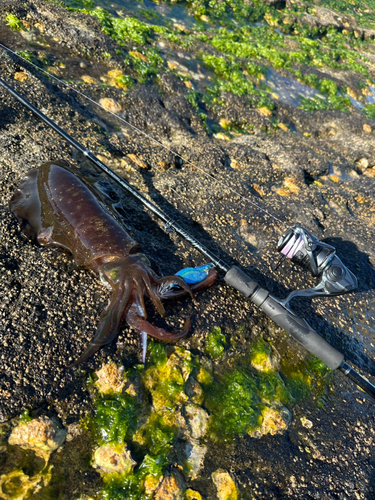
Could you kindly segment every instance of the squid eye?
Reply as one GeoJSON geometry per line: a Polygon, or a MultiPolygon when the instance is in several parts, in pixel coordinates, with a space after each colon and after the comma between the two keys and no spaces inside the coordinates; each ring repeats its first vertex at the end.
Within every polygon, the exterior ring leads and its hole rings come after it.
{"type": "Polygon", "coordinates": [[[117,279],[119,272],[119,268],[115,268],[111,269],[107,274],[109,278],[110,277],[113,280],[115,281],[117,279]]]}
{"type": "Polygon", "coordinates": [[[146,258],[148,257],[147,256],[143,255],[143,254],[139,256],[139,260],[148,266],[150,266],[150,262],[148,258],[146,258]]]}

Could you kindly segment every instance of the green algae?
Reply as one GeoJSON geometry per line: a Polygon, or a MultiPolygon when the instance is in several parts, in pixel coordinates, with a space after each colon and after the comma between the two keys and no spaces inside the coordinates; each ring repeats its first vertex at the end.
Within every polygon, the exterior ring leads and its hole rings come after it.
{"type": "Polygon", "coordinates": [[[249,372],[237,370],[226,372],[220,380],[215,380],[210,386],[205,388],[206,397],[205,404],[213,417],[211,426],[211,430],[216,436],[235,437],[245,435],[249,429],[254,429],[260,422],[262,406],[258,393],[255,377],[249,372]]]}
{"type": "MultiPolygon", "coordinates": [[[[164,61],[156,48],[150,47],[141,51],[143,52],[134,51],[129,53],[124,60],[125,65],[130,67],[137,75],[140,82],[145,83],[158,76],[160,69],[162,69],[164,65],[164,61]]],[[[132,81],[130,77],[126,75],[122,75],[124,82],[132,81]]]]}
{"type": "Polygon", "coordinates": [[[8,474],[1,475],[0,480],[0,498],[7,500],[18,500],[26,498],[32,498],[31,496],[39,490],[43,486],[41,485],[47,486],[51,479],[51,469],[47,467],[44,470],[32,477],[24,473],[24,470],[17,469],[8,474]]]}
{"type": "MultiPolygon", "coordinates": [[[[222,363],[212,365],[208,358],[180,347],[171,347],[159,342],[150,341],[146,367],[137,364],[123,373],[125,384],[120,392],[99,393],[95,384],[95,376],[89,376],[88,386],[92,391],[94,410],[83,422],[83,427],[88,431],[96,446],[111,445],[120,449],[125,445],[138,465],[123,473],[98,470],[102,478],[102,486],[97,498],[112,500],[120,499],[139,500],[151,499],[160,479],[172,463],[186,468],[186,458],[181,457],[176,450],[181,448],[187,436],[181,437],[181,422],[188,416],[184,408],[186,404],[209,414],[209,434],[216,442],[227,441],[249,434],[258,437],[267,432],[279,431],[277,420],[268,424],[268,430],[264,430],[264,422],[268,415],[281,415],[284,405],[291,406],[314,395],[316,404],[325,404],[324,396],[329,379],[330,370],[316,358],[310,356],[305,360],[293,365],[290,359],[270,367],[268,361],[273,355],[272,345],[259,337],[255,342],[231,358],[226,356],[222,363]],[[192,399],[188,387],[193,381],[200,384],[202,397],[198,403],[191,404],[192,399]]],[[[23,488],[42,488],[40,494],[48,498],[49,487],[53,492],[59,478],[53,476],[53,470],[46,469],[43,478],[34,474],[29,477],[23,470],[23,488]]],[[[226,344],[225,338],[220,328],[214,327],[208,335],[215,339],[211,355],[205,348],[205,354],[214,360],[218,352],[221,357],[226,348],[230,354],[236,351],[236,343],[232,346],[226,344]]],[[[14,487],[13,476],[8,476],[3,487],[14,487]]],[[[22,418],[29,419],[28,412],[24,412],[22,418]]]]}
{"type": "Polygon", "coordinates": [[[251,347],[250,356],[250,360],[252,364],[257,366],[262,367],[263,370],[267,370],[271,368],[269,363],[270,357],[272,350],[270,344],[266,342],[262,339],[260,339],[251,347]]]}
{"type": "Polygon", "coordinates": [[[186,401],[187,398],[184,391],[184,380],[183,373],[180,367],[173,363],[169,363],[165,350],[161,344],[154,343],[149,347],[150,353],[150,365],[145,371],[143,378],[143,382],[146,388],[151,393],[153,405],[157,411],[158,410],[169,413],[173,413],[178,405],[186,401]]]}
{"type": "Polygon", "coordinates": [[[25,423],[31,422],[32,418],[30,414],[28,409],[26,409],[21,413],[20,418],[20,422],[25,423]]]}
{"type": "MultiPolygon", "coordinates": [[[[137,43],[136,51],[142,56],[130,52],[125,56],[124,63],[131,73],[132,78],[126,74],[120,84],[127,88],[131,87],[135,78],[141,83],[158,82],[159,71],[170,71],[186,81],[178,72],[168,67],[168,57],[154,46],[162,38],[172,45],[177,45],[184,49],[195,50],[207,69],[215,73],[211,84],[191,88],[186,96],[200,119],[204,130],[209,134],[221,132],[210,114],[224,104],[222,94],[228,92],[238,96],[245,96],[250,106],[272,110],[274,106],[270,89],[264,88],[263,82],[267,77],[267,66],[290,73],[297,79],[324,94],[324,98],[317,96],[313,98],[301,97],[299,108],[309,112],[332,109],[350,112],[351,101],[345,94],[348,89],[339,87],[332,79],[309,73],[308,68],[313,67],[324,73],[324,67],[340,71],[351,70],[369,79],[368,58],[363,52],[367,50],[370,42],[363,40],[352,32],[342,32],[332,27],[310,28],[300,23],[300,19],[306,12],[305,7],[295,4],[280,10],[256,0],[251,4],[242,0],[209,1],[205,0],[192,0],[183,5],[187,17],[195,16],[195,20],[188,19],[193,28],[188,29],[163,18],[154,10],[142,9],[132,17],[118,18],[103,8],[95,5],[92,0],[65,0],[66,7],[98,18],[104,32],[110,36],[122,47],[137,43]],[[292,49],[286,42],[285,32],[293,41],[292,49]],[[216,51],[202,49],[201,43],[211,46],[216,51]],[[158,24],[151,24],[156,20],[158,24]]],[[[251,124],[233,124],[235,133],[245,133],[250,130],[251,124]]]]}
{"type": "Polygon", "coordinates": [[[152,455],[165,454],[170,450],[176,438],[178,430],[177,426],[173,423],[168,423],[171,421],[162,413],[152,412],[146,423],[139,428],[133,437],[133,440],[140,445],[147,448],[152,455]]]}
{"type": "Polygon", "coordinates": [[[375,119],[375,104],[366,104],[368,105],[364,106],[363,111],[367,118],[374,119],[375,119]]]}
{"type": "Polygon", "coordinates": [[[135,427],[138,407],[136,397],[125,394],[113,394],[111,395],[104,395],[97,399],[94,420],[95,426],[98,430],[97,438],[100,444],[109,443],[123,443],[131,434],[135,427]]]}
{"type": "Polygon", "coordinates": [[[123,474],[115,473],[107,474],[103,477],[104,487],[101,493],[101,497],[105,500],[134,500],[147,500],[153,496],[152,493],[148,494],[145,490],[145,482],[154,479],[155,484],[162,475],[165,468],[168,462],[163,454],[156,457],[145,456],[137,471],[129,474],[123,474]]]}
{"type": "Polygon", "coordinates": [[[5,23],[12,29],[16,31],[20,31],[20,30],[24,29],[23,25],[20,19],[16,18],[18,17],[13,14],[9,13],[5,16],[5,23]]]}
{"type": "Polygon", "coordinates": [[[226,342],[225,336],[222,332],[220,327],[214,327],[210,332],[207,337],[205,348],[206,353],[213,359],[219,359],[224,353],[226,342]]]}
{"type": "Polygon", "coordinates": [[[309,355],[305,361],[301,362],[296,365],[292,365],[281,359],[281,368],[283,376],[293,401],[299,403],[305,400],[313,394],[316,405],[323,408],[326,404],[327,394],[332,378],[332,372],[324,363],[314,356],[309,355]]]}

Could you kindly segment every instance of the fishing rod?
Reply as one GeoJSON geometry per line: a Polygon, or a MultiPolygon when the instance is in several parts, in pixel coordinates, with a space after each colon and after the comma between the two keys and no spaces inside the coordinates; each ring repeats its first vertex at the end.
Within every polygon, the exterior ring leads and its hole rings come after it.
{"type": "Polygon", "coordinates": [[[118,175],[86,148],[20,94],[0,77],[0,85],[20,102],[60,135],[78,151],[123,188],[130,193],[154,214],[164,221],[166,227],[173,230],[184,238],[195,248],[225,273],[224,280],[262,310],[267,316],[288,333],[311,353],[317,357],[332,370],[338,369],[354,382],[375,400],[375,386],[349,365],[344,359],[344,355],[337,350],[310,327],[306,320],[296,315],[290,308],[290,300],[298,296],[333,296],[351,292],[357,287],[357,279],[338,257],[335,248],[321,241],[306,229],[299,225],[288,228],[278,241],[278,249],[283,258],[287,258],[296,264],[310,271],[313,276],[318,276],[321,282],[314,288],[291,292],[283,301],[274,297],[239,267],[229,265],[220,259],[158,207],[140,193],[124,179],[118,175]]]}
{"type": "Polygon", "coordinates": [[[38,71],[43,73],[51,79],[56,81],[93,104],[100,108],[120,121],[131,127],[135,131],[161,147],[187,164],[201,172],[204,175],[217,184],[225,188],[237,196],[247,204],[249,204],[261,211],[265,216],[269,217],[287,227],[289,227],[285,221],[279,218],[274,214],[269,212],[258,204],[226,184],[205,170],[195,163],[170,148],[158,140],[130,122],[112,111],[99,102],[96,101],[71,85],[60,79],[55,75],[40,67],[24,57],[19,53],[11,49],[2,43],[0,41],[0,48],[21,60],[27,65],[31,66],[38,71]]]}

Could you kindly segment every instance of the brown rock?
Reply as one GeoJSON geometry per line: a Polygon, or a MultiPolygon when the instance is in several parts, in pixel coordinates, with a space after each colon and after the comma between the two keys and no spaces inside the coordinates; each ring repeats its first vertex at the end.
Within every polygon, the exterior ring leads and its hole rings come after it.
{"type": "Polygon", "coordinates": [[[363,125],[363,129],[366,133],[370,134],[372,133],[372,129],[370,125],[366,124],[363,125]]]}
{"type": "Polygon", "coordinates": [[[34,449],[36,452],[50,453],[60,447],[64,441],[67,433],[66,430],[60,427],[55,419],[51,419],[45,415],[26,423],[21,423],[13,429],[9,439],[9,445],[18,445],[24,448],[34,449]]]}
{"type": "Polygon", "coordinates": [[[219,469],[211,474],[212,479],[217,489],[217,500],[238,500],[239,496],[238,489],[234,480],[229,472],[223,469],[219,469]]]}
{"type": "Polygon", "coordinates": [[[98,379],[95,383],[100,393],[117,392],[121,392],[125,384],[126,380],[123,374],[124,370],[123,366],[119,367],[114,363],[108,363],[107,365],[103,365],[101,369],[96,372],[98,379]]]}
{"type": "Polygon", "coordinates": [[[185,487],[184,482],[180,474],[174,471],[172,474],[164,477],[162,482],[160,486],[155,495],[155,500],[183,500],[185,487]]]}
{"type": "Polygon", "coordinates": [[[107,445],[97,448],[94,454],[94,463],[92,467],[97,468],[106,473],[111,473],[115,472],[123,474],[131,472],[131,471],[137,463],[132,458],[129,450],[127,450],[126,444],[117,446],[107,445]]]}
{"type": "Polygon", "coordinates": [[[26,81],[28,78],[27,74],[25,72],[21,71],[22,72],[16,72],[14,75],[14,79],[21,82],[26,81]]]}
{"type": "Polygon", "coordinates": [[[99,100],[99,102],[105,109],[114,113],[119,113],[117,112],[121,111],[121,107],[119,103],[113,99],[111,98],[103,98],[99,100]]]}

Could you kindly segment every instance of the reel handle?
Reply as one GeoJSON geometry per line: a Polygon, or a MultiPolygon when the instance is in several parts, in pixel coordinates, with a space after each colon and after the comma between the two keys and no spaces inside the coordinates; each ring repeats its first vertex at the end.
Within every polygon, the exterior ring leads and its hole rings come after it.
{"type": "Polygon", "coordinates": [[[299,225],[295,225],[287,230],[279,239],[277,248],[282,255],[282,259],[288,258],[294,263],[309,271],[313,277],[319,277],[319,283],[316,287],[302,290],[296,290],[292,292],[284,299],[279,302],[287,307],[292,298],[305,296],[305,297],[334,296],[350,293],[358,287],[357,277],[345,266],[337,255],[334,247],[322,242],[305,228],[299,225]]]}
{"type": "Polygon", "coordinates": [[[286,308],[293,297],[305,297],[334,296],[350,293],[358,287],[357,277],[345,266],[337,255],[333,255],[330,259],[329,264],[325,267],[320,276],[320,282],[316,287],[307,289],[293,291],[284,299],[280,301],[286,308]]]}

